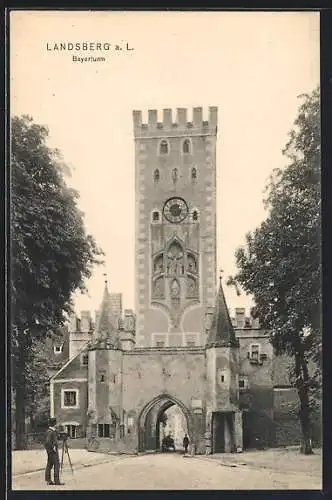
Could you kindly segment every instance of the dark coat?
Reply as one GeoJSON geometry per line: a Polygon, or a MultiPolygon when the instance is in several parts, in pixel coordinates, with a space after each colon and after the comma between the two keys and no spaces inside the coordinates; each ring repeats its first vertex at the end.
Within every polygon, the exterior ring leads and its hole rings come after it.
{"type": "Polygon", "coordinates": [[[183,442],[183,446],[188,446],[189,444],[189,438],[188,437],[184,437],[183,442]]]}
{"type": "Polygon", "coordinates": [[[57,453],[58,451],[58,435],[57,431],[49,428],[46,432],[45,436],[44,445],[45,448],[48,453],[54,452],[57,453]]]}

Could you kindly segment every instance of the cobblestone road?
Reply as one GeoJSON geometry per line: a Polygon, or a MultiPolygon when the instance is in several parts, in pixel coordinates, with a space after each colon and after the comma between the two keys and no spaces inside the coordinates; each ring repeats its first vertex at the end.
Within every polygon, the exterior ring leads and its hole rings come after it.
{"type": "Polygon", "coordinates": [[[320,477],[310,476],[304,473],[283,473],[270,470],[259,470],[246,466],[222,465],[215,460],[209,460],[203,457],[197,457],[191,458],[176,454],[157,454],[134,457],[125,457],[113,458],[109,463],[91,466],[75,470],[73,475],[67,469],[63,473],[64,486],[46,486],[43,480],[43,472],[37,472],[14,477],[12,490],[137,490],[144,489],[153,490],[206,489],[229,490],[254,489],[321,489],[320,477]]]}

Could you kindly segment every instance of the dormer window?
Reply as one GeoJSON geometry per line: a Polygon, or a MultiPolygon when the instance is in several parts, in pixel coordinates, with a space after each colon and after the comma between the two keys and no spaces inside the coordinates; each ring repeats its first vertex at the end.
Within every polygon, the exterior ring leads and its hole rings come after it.
{"type": "Polygon", "coordinates": [[[183,142],[182,148],[182,152],[185,154],[190,154],[191,152],[191,144],[189,139],[185,139],[183,142]]]}
{"type": "Polygon", "coordinates": [[[154,170],[153,179],[155,183],[159,182],[160,178],[160,174],[159,169],[156,169],[154,170]]]}
{"type": "Polygon", "coordinates": [[[160,144],[159,150],[159,154],[162,155],[167,155],[169,151],[168,142],[166,140],[162,140],[160,144]]]}

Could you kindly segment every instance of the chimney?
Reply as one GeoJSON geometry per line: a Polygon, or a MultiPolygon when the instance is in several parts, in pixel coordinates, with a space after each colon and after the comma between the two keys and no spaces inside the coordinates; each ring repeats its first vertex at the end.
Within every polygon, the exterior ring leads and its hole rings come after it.
{"type": "Polygon", "coordinates": [[[235,309],[236,327],[239,328],[244,328],[245,324],[245,308],[237,308],[235,309]]]}

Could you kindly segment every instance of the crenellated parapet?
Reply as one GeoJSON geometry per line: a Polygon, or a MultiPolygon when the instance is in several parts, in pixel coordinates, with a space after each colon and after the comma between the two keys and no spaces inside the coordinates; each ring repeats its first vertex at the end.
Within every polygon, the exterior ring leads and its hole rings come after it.
{"type": "MultiPolygon", "coordinates": [[[[100,315],[100,311],[95,312],[95,318],[90,311],[85,310],[80,312],[80,315],[72,314],[69,319],[68,331],[69,333],[69,357],[71,358],[83,348],[87,344],[92,341],[96,331],[96,327],[100,315]]],[[[117,316],[114,318],[115,322],[114,328],[119,332],[119,337],[124,350],[129,350],[133,348],[135,344],[136,317],[132,309],[125,309],[123,315],[117,316]]]]}
{"type": "Polygon", "coordinates": [[[260,324],[259,319],[252,316],[251,311],[246,310],[244,307],[239,307],[234,309],[234,313],[231,314],[231,318],[232,324],[235,329],[259,329],[261,328],[260,324]]]}
{"type": "Polygon", "coordinates": [[[188,112],[187,108],[177,108],[175,121],[173,121],[173,109],[163,109],[162,114],[162,121],[158,121],[158,109],[148,110],[148,119],[147,124],[143,122],[142,110],[133,110],[134,137],[137,138],[166,135],[201,135],[214,133],[215,135],[218,121],[218,109],[215,105],[208,108],[208,121],[203,120],[203,107],[194,107],[192,110],[192,120],[188,122],[188,112]]]}

